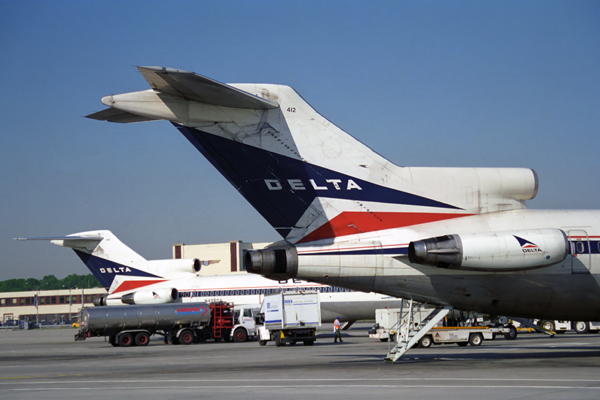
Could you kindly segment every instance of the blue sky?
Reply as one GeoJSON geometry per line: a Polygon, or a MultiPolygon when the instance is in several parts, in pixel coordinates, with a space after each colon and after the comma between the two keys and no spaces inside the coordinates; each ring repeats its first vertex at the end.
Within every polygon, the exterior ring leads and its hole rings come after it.
{"type": "Polygon", "coordinates": [[[596,1],[543,1],[224,1],[124,2],[118,1],[0,2],[0,251],[0,279],[87,274],[87,269],[71,251],[42,242],[14,242],[13,237],[63,235],[87,230],[108,229],[146,258],[171,258],[171,244],[279,240],[276,232],[168,122],[121,125],[98,122],[82,117],[105,107],[99,102],[102,96],[149,88],[135,66],[156,65],[194,71],[219,81],[236,83],[257,82],[287,84],[295,88],[321,114],[387,158],[400,165],[470,167],[528,167],[537,170],[541,188],[529,208],[597,209],[600,189],[595,179],[600,141],[600,3],[596,1]]]}

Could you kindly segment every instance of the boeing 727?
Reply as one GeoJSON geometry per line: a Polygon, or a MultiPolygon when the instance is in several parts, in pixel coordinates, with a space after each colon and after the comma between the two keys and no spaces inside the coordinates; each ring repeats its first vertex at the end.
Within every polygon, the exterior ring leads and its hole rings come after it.
{"type": "Polygon", "coordinates": [[[202,266],[198,259],[147,260],[123,243],[109,230],[101,230],[78,233],[66,236],[41,238],[20,238],[16,240],[47,240],[56,245],[72,249],[109,293],[96,305],[150,304],[199,301],[226,301],[238,306],[243,305],[260,306],[265,294],[283,291],[299,291],[314,290],[319,292],[321,305],[322,321],[331,322],[338,316],[349,323],[348,328],[355,320],[366,319],[373,319],[377,308],[397,307],[401,300],[392,297],[373,293],[362,293],[347,289],[293,279],[276,281],[259,276],[245,274],[214,276],[197,276],[202,266]]]}
{"type": "Polygon", "coordinates": [[[152,89],[104,97],[101,102],[110,107],[87,117],[94,119],[122,123],[158,120],[168,120],[199,150],[284,239],[266,249],[249,251],[244,258],[247,271],[274,279],[299,279],[366,292],[374,292],[490,314],[551,319],[600,320],[600,211],[552,211],[527,209],[525,202],[537,196],[538,178],[534,170],[522,168],[451,168],[401,167],[382,157],[320,115],[292,87],[272,84],[224,84],[191,72],[157,67],[138,67],[152,89]]]}

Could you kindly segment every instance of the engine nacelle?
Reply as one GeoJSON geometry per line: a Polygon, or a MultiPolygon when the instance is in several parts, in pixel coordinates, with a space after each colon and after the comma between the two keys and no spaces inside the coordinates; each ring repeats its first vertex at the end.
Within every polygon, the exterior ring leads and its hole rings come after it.
{"type": "Polygon", "coordinates": [[[113,298],[115,297],[110,298],[109,299],[108,294],[105,294],[100,297],[94,298],[93,302],[94,306],[120,306],[124,305],[120,298],[113,298]]]}
{"type": "Polygon", "coordinates": [[[181,273],[195,273],[201,270],[201,261],[195,258],[193,259],[178,259],[156,260],[149,260],[144,266],[144,268],[149,270],[154,271],[161,275],[166,275],[166,271],[173,275],[181,273]]]}
{"type": "Polygon", "coordinates": [[[173,288],[160,289],[144,291],[139,291],[127,294],[121,297],[121,302],[125,304],[135,305],[152,304],[156,304],[169,303],[177,301],[179,297],[177,289],[173,288]]]}
{"type": "Polygon", "coordinates": [[[411,242],[408,249],[409,261],[414,264],[418,264],[450,269],[497,272],[526,270],[544,267],[558,263],[565,259],[569,251],[569,243],[566,235],[561,229],[539,229],[535,230],[524,230],[447,235],[411,242]]]}
{"type": "Polygon", "coordinates": [[[288,242],[282,241],[273,244],[262,250],[251,250],[247,252],[244,258],[244,264],[245,268],[248,272],[262,275],[269,278],[282,280],[291,278],[297,276],[298,264],[298,255],[295,247],[288,242]]]}

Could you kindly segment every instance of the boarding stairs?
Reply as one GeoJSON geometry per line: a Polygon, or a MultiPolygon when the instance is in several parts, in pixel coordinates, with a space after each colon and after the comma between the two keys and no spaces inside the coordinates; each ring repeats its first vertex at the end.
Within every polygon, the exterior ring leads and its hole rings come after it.
{"type": "Polygon", "coordinates": [[[390,328],[390,332],[396,331],[394,347],[390,349],[383,361],[394,363],[398,361],[407,351],[420,341],[422,337],[426,335],[431,329],[451,311],[452,307],[435,307],[428,316],[419,322],[415,322],[415,315],[421,312],[421,311],[427,304],[415,304],[411,298],[406,313],[401,309],[399,321],[390,328]]]}

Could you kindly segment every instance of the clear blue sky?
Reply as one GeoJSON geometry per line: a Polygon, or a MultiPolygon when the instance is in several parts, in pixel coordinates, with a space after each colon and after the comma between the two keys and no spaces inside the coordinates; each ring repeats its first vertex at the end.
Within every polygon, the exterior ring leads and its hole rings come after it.
{"type": "Polygon", "coordinates": [[[537,198],[528,203],[531,208],[600,208],[600,186],[595,178],[600,165],[600,7],[599,1],[419,1],[131,1],[5,1],[0,3],[0,279],[89,273],[72,252],[43,242],[14,242],[13,237],[63,235],[86,230],[109,229],[147,259],[170,258],[172,243],[207,243],[233,240],[272,241],[280,239],[272,229],[192,146],[167,122],[120,125],[89,120],[82,117],[105,107],[99,102],[102,96],[149,88],[134,66],[155,65],[190,70],[226,83],[258,82],[288,84],[296,89],[320,113],[396,164],[413,166],[528,167],[536,169],[541,182],[537,198]]]}

